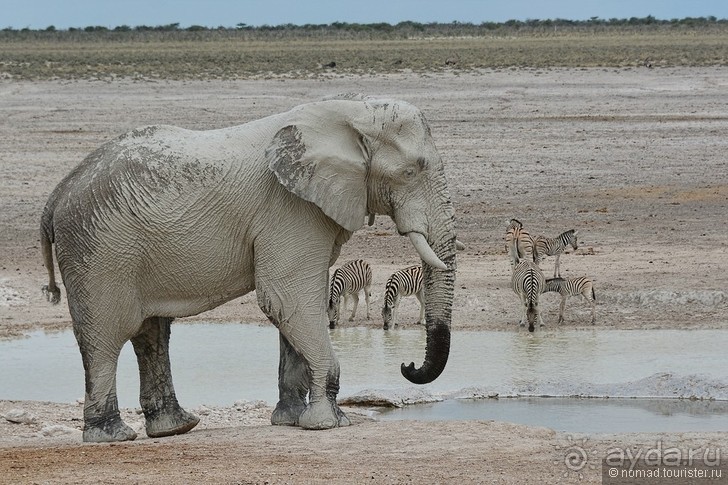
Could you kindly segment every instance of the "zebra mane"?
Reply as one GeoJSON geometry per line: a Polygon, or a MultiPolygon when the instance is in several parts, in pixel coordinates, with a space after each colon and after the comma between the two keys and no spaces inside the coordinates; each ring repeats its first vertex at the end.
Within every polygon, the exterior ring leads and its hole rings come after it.
{"type": "Polygon", "coordinates": [[[524,227],[523,226],[523,224],[518,220],[514,218],[512,218],[507,222],[508,226],[510,226],[514,225],[520,228],[524,227]]]}

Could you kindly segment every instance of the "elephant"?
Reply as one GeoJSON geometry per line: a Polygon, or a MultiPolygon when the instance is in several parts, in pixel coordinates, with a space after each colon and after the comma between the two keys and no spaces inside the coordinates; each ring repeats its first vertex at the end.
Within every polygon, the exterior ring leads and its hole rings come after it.
{"type": "Polygon", "coordinates": [[[170,326],[174,318],[195,315],[255,290],[259,307],[279,331],[278,399],[270,423],[313,429],[326,429],[351,424],[337,404],[340,368],[328,334],[327,301],[329,270],[339,256],[343,244],[375,214],[391,216],[399,234],[408,236],[423,262],[427,309],[425,357],[421,366],[401,364],[401,374],[412,383],[425,384],[439,377],[449,357],[451,316],[456,268],[454,214],[443,164],[422,111],[405,101],[364,96],[343,95],[313,102],[237,126],[199,131],[164,125],[142,126],[100,146],[75,167],[52,191],[41,215],[41,251],[49,282],[43,289],[50,302],[59,303],[61,293],[54,276],[54,250],[85,372],[84,441],[99,442],[134,440],[137,434],[120,419],[116,390],[117,361],[124,343],[131,340],[140,372],[140,401],[148,437],[162,437],[190,431],[200,419],[180,406],[173,387],[169,357],[170,326]]]}

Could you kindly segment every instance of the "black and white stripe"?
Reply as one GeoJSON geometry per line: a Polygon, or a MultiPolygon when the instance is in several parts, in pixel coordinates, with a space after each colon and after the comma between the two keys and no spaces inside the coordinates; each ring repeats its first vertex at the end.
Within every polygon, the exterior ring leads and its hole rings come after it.
{"type": "Polygon", "coordinates": [[[370,302],[372,278],[372,271],[369,265],[366,261],[360,259],[347,262],[335,271],[332,277],[329,294],[329,301],[327,310],[330,328],[334,328],[338,322],[341,303],[343,302],[343,311],[347,309],[349,296],[355,301],[349,321],[354,319],[358,305],[359,299],[359,293],[363,289],[367,308],[367,319],[370,319],[370,302]]]}
{"type": "Polygon", "coordinates": [[[545,285],[544,292],[558,292],[561,296],[561,302],[559,312],[559,318],[558,323],[562,323],[564,320],[563,316],[566,299],[570,296],[576,296],[580,295],[590,303],[591,307],[591,323],[595,324],[595,312],[596,298],[593,286],[593,282],[590,278],[582,276],[583,277],[565,278],[553,278],[545,280],[545,285]]]}
{"type": "Polygon", "coordinates": [[[418,323],[425,324],[425,315],[423,285],[423,274],[421,266],[415,265],[400,270],[392,274],[386,283],[384,299],[384,305],[382,313],[384,323],[383,328],[387,329],[392,325],[396,325],[396,315],[400,300],[403,297],[415,295],[420,304],[420,314],[418,323]]]}
{"type": "Polygon", "coordinates": [[[511,258],[513,266],[517,265],[519,261],[526,258],[530,259],[534,259],[533,250],[533,240],[528,231],[523,228],[523,224],[516,219],[510,219],[507,223],[507,230],[505,236],[505,249],[511,258]]]}
{"type": "Polygon", "coordinates": [[[556,256],[554,273],[554,277],[560,277],[560,255],[563,253],[567,246],[571,245],[574,250],[578,249],[577,234],[579,233],[573,229],[562,233],[554,238],[548,238],[544,236],[539,236],[534,239],[534,261],[539,263],[547,256],[556,256]]]}
{"type": "Polygon", "coordinates": [[[520,297],[523,309],[523,316],[519,322],[522,326],[527,320],[529,332],[533,332],[535,328],[535,323],[538,318],[539,326],[543,326],[543,322],[539,310],[539,298],[545,287],[545,279],[542,272],[536,263],[526,260],[521,260],[514,268],[512,278],[511,286],[514,292],[520,297]]]}

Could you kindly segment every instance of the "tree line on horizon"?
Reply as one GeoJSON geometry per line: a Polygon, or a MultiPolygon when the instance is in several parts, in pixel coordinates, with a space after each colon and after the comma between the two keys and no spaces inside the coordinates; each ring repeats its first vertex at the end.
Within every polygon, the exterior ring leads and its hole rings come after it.
{"type": "Polygon", "coordinates": [[[658,19],[651,15],[644,17],[602,19],[596,16],[586,20],[550,19],[509,20],[504,22],[484,22],[477,24],[457,21],[446,23],[425,23],[406,21],[395,24],[383,23],[371,23],[367,24],[340,22],[335,22],[328,24],[291,24],[251,26],[242,22],[233,27],[209,27],[197,25],[182,28],[179,23],[153,26],[141,25],[133,27],[124,25],[111,28],[103,26],[88,26],[79,28],[57,29],[53,24],[43,29],[36,29],[7,27],[2,29],[3,37],[19,33],[41,34],[46,33],[117,33],[140,32],[240,32],[264,34],[270,33],[307,34],[339,34],[343,32],[353,34],[381,34],[387,36],[409,37],[415,35],[440,36],[463,35],[490,35],[501,32],[572,30],[586,30],[632,27],[670,28],[671,27],[696,28],[728,25],[728,19],[719,19],[714,16],[702,17],[688,17],[677,19],[658,19]]]}

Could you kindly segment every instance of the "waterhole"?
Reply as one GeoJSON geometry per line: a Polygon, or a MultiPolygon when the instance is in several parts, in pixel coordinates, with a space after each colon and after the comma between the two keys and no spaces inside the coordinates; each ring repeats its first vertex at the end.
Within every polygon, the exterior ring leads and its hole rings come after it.
{"type": "MultiPolygon", "coordinates": [[[[355,402],[387,403],[400,408],[391,410],[375,409],[378,419],[491,419],[538,425],[574,432],[623,431],[718,430],[728,431],[728,374],[724,352],[728,345],[728,330],[553,330],[532,334],[508,331],[453,331],[449,365],[434,383],[416,387],[400,376],[400,364],[414,361],[418,367],[422,362],[426,337],[423,328],[388,330],[358,327],[340,327],[329,332],[342,368],[340,397],[355,402]]],[[[263,400],[273,405],[277,402],[278,334],[274,327],[238,324],[173,324],[170,351],[176,393],[181,404],[188,409],[203,405],[228,406],[239,399],[263,400]]],[[[80,354],[71,331],[55,333],[34,332],[26,339],[0,341],[0,399],[72,402],[83,398],[83,372],[80,354]]],[[[120,407],[138,407],[139,377],[131,344],[125,345],[120,359],[117,382],[120,407]]]]}

